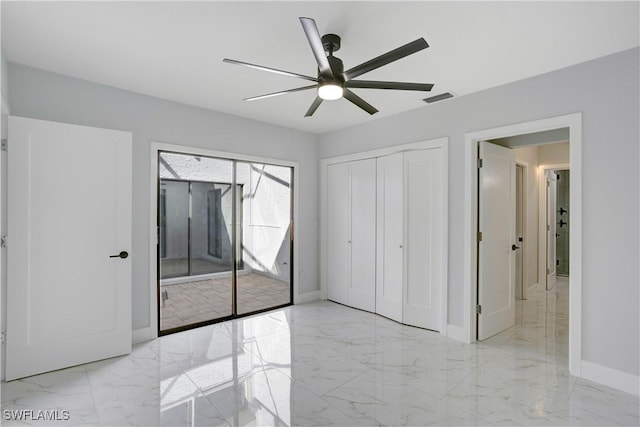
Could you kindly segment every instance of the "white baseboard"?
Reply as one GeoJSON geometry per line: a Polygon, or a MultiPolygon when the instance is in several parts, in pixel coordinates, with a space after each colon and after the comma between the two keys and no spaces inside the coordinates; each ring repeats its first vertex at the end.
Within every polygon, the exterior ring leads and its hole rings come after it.
{"type": "Polygon", "coordinates": [[[137,344],[148,341],[152,339],[151,328],[149,327],[143,327],[145,328],[134,329],[132,332],[132,344],[137,344]]]}
{"type": "Polygon", "coordinates": [[[582,378],[628,393],[638,396],[640,393],[640,377],[635,375],[583,360],[581,363],[581,370],[582,378]]]}
{"type": "Polygon", "coordinates": [[[447,337],[455,340],[467,343],[469,342],[469,338],[467,333],[464,327],[448,324],[447,327],[447,337]]]}
{"type": "Polygon", "coordinates": [[[294,300],[294,304],[301,304],[310,302],[315,301],[320,299],[320,292],[319,290],[317,291],[308,292],[306,293],[297,295],[294,300]]]}

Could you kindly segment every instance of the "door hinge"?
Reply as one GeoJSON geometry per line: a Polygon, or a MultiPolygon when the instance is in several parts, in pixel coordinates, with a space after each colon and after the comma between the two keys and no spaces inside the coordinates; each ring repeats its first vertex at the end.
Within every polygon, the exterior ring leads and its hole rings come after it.
{"type": "Polygon", "coordinates": [[[2,140],[1,138],[0,149],[1,151],[6,152],[8,149],[8,140],[3,138],[2,140]]]}
{"type": "Polygon", "coordinates": [[[477,168],[482,168],[483,166],[483,159],[479,158],[477,160],[477,168]]]}
{"type": "Polygon", "coordinates": [[[4,235],[0,237],[0,247],[2,248],[6,248],[8,244],[8,236],[6,235],[4,235]]]}
{"type": "Polygon", "coordinates": [[[476,313],[478,314],[482,314],[482,310],[481,305],[478,304],[476,307],[476,313]]]}
{"type": "Polygon", "coordinates": [[[483,237],[483,233],[481,232],[477,232],[477,240],[478,242],[482,241],[483,237]]]}
{"type": "Polygon", "coordinates": [[[6,332],[1,332],[0,335],[0,343],[4,344],[5,342],[6,344],[6,332]]]}

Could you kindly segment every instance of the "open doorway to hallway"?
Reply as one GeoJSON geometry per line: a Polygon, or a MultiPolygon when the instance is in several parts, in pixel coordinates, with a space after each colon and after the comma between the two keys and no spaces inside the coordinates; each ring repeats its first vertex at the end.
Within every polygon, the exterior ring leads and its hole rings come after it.
{"type": "MultiPolygon", "coordinates": [[[[465,321],[465,330],[468,334],[470,342],[478,341],[479,323],[483,321],[486,312],[481,299],[482,286],[479,279],[482,275],[483,252],[478,243],[487,237],[480,228],[482,223],[478,208],[482,205],[482,194],[478,191],[480,184],[478,169],[485,162],[479,160],[479,146],[483,140],[487,146],[497,145],[486,142],[517,136],[522,137],[521,149],[538,150],[543,153],[554,145],[549,143],[563,141],[558,139],[545,141],[531,140],[532,135],[537,136],[548,131],[565,132],[570,158],[567,162],[571,169],[570,193],[572,214],[572,232],[569,237],[571,249],[570,256],[569,331],[569,362],[570,372],[577,376],[581,376],[582,346],[581,330],[582,320],[581,306],[582,292],[581,284],[582,236],[581,230],[582,216],[582,138],[581,134],[582,120],[580,113],[566,115],[467,133],[465,137],[466,149],[465,214],[468,221],[465,232],[465,258],[464,256],[467,301],[465,321]]],[[[534,192],[527,192],[527,199],[535,208],[539,195],[535,182],[539,177],[541,166],[535,167],[546,162],[547,167],[551,162],[545,159],[545,155],[540,155],[535,162],[530,162],[529,174],[533,174],[534,192]]],[[[539,248],[534,247],[527,257],[534,257],[538,253],[532,268],[525,267],[525,277],[536,279],[533,283],[539,285],[546,272],[540,272],[540,259],[539,248]]],[[[496,300],[490,295],[483,296],[484,300],[494,303],[489,312],[496,312],[496,301],[515,305],[515,287],[508,286],[510,296],[498,295],[496,300]]],[[[502,256],[509,260],[507,253],[513,253],[516,245],[515,226],[514,231],[505,235],[511,237],[503,242],[502,256]]],[[[540,236],[540,216],[535,213],[527,218],[527,228],[538,226],[538,230],[531,234],[540,236]]],[[[511,316],[504,318],[509,320],[502,329],[507,329],[515,324],[515,311],[511,316]]],[[[535,243],[536,239],[528,239],[525,235],[523,243],[526,247],[535,243]]],[[[507,154],[502,157],[513,157],[513,149],[506,149],[507,154]]],[[[505,222],[510,228],[514,222],[510,219],[505,222]]],[[[500,332],[499,328],[485,338],[500,332]]],[[[485,283],[493,284],[497,281],[485,281],[485,283]]],[[[485,208],[489,205],[484,201],[485,208]]],[[[491,260],[492,256],[484,257],[491,260]]],[[[515,278],[515,274],[509,276],[515,278]]]]}
{"type": "MultiPolygon", "coordinates": [[[[559,212],[561,206],[558,202],[558,174],[561,167],[568,168],[570,163],[569,152],[569,128],[561,128],[553,130],[514,135],[507,137],[491,139],[487,142],[507,149],[515,168],[511,178],[506,175],[502,178],[514,181],[507,186],[514,196],[508,199],[514,206],[508,208],[513,216],[500,227],[512,226],[508,244],[512,250],[503,261],[511,263],[510,275],[508,279],[514,281],[513,285],[503,288],[502,294],[482,292],[483,269],[496,271],[490,260],[499,249],[478,243],[478,295],[486,300],[481,304],[496,307],[495,300],[501,299],[506,307],[506,297],[513,304],[517,300],[526,300],[538,287],[542,289],[551,289],[556,281],[556,267],[559,263],[557,247],[559,243],[559,231],[565,234],[567,248],[562,247],[563,253],[568,255],[568,237],[567,228],[569,187],[564,184],[562,216],[559,212]],[[513,288],[513,295],[505,295],[513,288]],[[493,252],[488,255],[482,252],[493,252]],[[487,302],[487,296],[492,299],[487,302]]],[[[483,192],[492,186],[478,185],[478,226],[486,223],[482,216],[496,217],[501,208],[496,202],[482,208],[483,192]]],[[[482,174],[486,172],[479,168],[478,177],[479,184],[483,182],[482,174]]],[[[511,326],[505,319],[501,330],[511,326]]],[[[568,276],[568,258],[564,264],[567,268],[565,276],[568,276]]],[[[481,330],[481,313],[479,313],[478,325],[481,330]]],[[[479,335],[477,339],[486,339],[487,335],[479,335]]],[[[508,322],[516,322],[513,317],[508,322]]]]}

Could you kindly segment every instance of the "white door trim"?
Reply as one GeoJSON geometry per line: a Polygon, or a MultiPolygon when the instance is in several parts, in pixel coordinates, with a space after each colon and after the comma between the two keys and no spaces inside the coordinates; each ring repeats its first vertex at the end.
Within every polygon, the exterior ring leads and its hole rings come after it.
{"type": "MultiPolygon", "coordinates": [[[[150,278],[149,289],[150,317],[149,321],[150,329],[150,340],[158,337],[157,260],[156,248],[157,244],[157,215],[158,155],[159,151],[168,151],[177,153],[192,154],[227,159],[270,164],[280,166],[291,167],[293,171],[293,212],[294,232],[299,226],[298,216],[299,210],[299,162],[248,155],[244,154],[227,152],[174,144],[152,141],[150,145],[150,198],[149,221],[149,254],[150,278]]],[[[294,234],[293,249],[293,304],[297,304],[307,302],[309,298],[306,294],[299,296],[299,237],[294,234]]]]}
{"type": "Polygon", "coordinates": [[[440,334],[447,337],[448,313],[448,242],[449,238],[448,229],[448,149],[449,140],[447,136],[435,139],[393,146],[351,154],[322,159],[320,161],[320,283],[320,299],[327,299],[327,238],[326,234],[327,226],[327,167],[331,164],[381,157],[405,151],[438,148],[442,149],[443,161],[443,195],[442,208],[443,228],[445,232],[442,244],[443,257],[442,262],[442,282],[444,286],[441,292],[441,319],[440,334]]]}
{"type": "Polygon", "coordinates": [[[570,238],[570,286],[569,309],[570,314],[569,327],[569,360],[570,374],[581,377],[582,343],[582,301],[582,147],[582,113],[574,113],[566,115],[490,129],[465,133],[465,180],[464,217],[465,221],[464,244],[464,297],[465,304],[463,326],[467,342],[476,342],[476,320],[475,307],[477,299],[476,279],[477,259],[476,237],[477,229],[477,175],[476,171],[477,143],[479,141],[567,127],[570,129],[570,167],[572,175],[570,191],[570,202],[572,209],[572,232],[570,238]]]}

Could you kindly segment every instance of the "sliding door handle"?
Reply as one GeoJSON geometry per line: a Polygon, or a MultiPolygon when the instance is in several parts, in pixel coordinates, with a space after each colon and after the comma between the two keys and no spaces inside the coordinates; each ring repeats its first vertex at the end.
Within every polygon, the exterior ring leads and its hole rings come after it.
{"type": "Polygon", "coordinates": [[[125,259],[129,256],[128,252],[124,251],[122,251],[118,254],[109,256],[111,258],[118,258],[125,259]]]}

